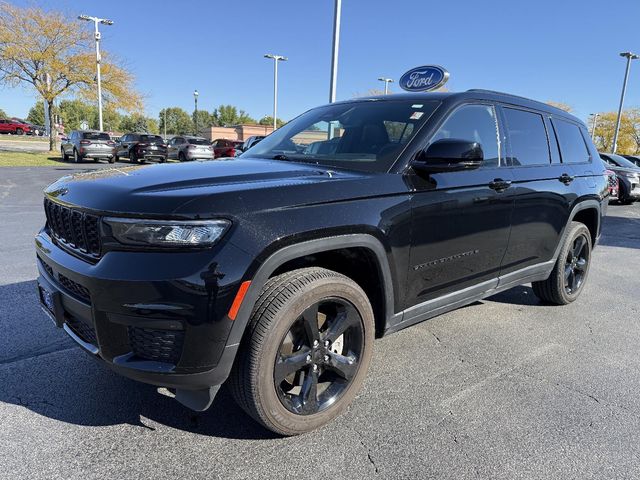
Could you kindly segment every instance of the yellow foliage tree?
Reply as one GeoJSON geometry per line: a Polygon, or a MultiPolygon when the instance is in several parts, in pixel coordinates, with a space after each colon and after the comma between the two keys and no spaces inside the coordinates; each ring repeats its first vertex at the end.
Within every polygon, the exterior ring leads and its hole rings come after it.
{"type": "MultiPolygon", "coordinates": [[[[54,101],[63,94],[75,93],[87,99],[95,97],[95,77],[96,63],[91,34],[85,26],[73,21],[57,12],[47,12],[36,7],[23,8],[0,2],[0,83],[11,86],[25,85],[35,89],[49,106],[49,124],[53,125],[52,113],[54,101]]],[[[111,59],[109,55],[103,53],[101,63],[103,100],[107,103],[117,103],[118,108],[128,111],[136,110],[142,108],[142,99],[133,87],[133,77],[128,71],[111,59]]],[[[52,127],[50,135],[50,150],[56,150],[56,137],[52,127]]]]}
{"type": "MultiPolygon", "coordinates": [[[[627,154],[634,154],[640,151],[640,109],[636,108],[622,111],[620,127],[617,143],[616,153],[627,154]]],[[[593,134],[596,147],[601,151],[610,152],[612,147],[615,128],[617,117],[617,112],[606,112],[598,114],[595,131],[593,134]]],[[[590,128],[592,131],[592,124],[590,128]]]]}

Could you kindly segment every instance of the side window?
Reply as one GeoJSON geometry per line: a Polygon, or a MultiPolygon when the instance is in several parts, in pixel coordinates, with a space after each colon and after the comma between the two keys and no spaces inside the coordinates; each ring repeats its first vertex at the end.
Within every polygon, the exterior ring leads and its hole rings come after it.
{"type": "Polygon", "coordinates": [[[431,143],[443,139],[455,139],[480,143],[484,156],[484,166],[498,166],[500,157],[499,151],[498,134],[498,129],[494,107],[487,105],[466,105],[454,111],[445,121],[431,140],[431,143]]]}
{"type": "Polygon", "coordinates": [[[511,162],[513,166],[545,165],[550,163],[550,155],[546,129],[544,123],[543,117],[539,114],[532,112],[510,108],[504,108],[505,119],[511,146],[511,162]]]}
{"type": "Polygon", "coordinates": [[[581,132],[579,126],[559,119],[554,118],[553,123],[558,139],[563,163],[585,163],[590,161],[590,155],[581,132]]]}

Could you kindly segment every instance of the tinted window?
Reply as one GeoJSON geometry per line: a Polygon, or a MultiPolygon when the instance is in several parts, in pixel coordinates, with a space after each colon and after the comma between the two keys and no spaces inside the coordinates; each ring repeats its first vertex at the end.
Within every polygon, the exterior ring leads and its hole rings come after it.
{"type": "Polygon", "coordinates": [[[256,144],[261,137],[255,137],[253,142],[248,141],[246,145],[253,145],[247,155],[283,161],[305,162],[335,167],[368,171],[386,172],[398,158],[404,147],[429,117],[439,103],[434,101],[414,101],[389,99],[382,101],[357,101],[331,104],[311,110],[299,116],[256,144]],[[403,138],[401,142],[393,141],[386,126],[389,122],[398,122],[412,125],[412,133],[403,138]]]}
{"type": "Polygon", "coordinates": [[[491,166],[497,166],[499,162],[498,131],[495,112],[493,106],[483,105],[468,105],[460,108],[450,115],[431,140],[430,144],[441,139],[454,139],[480,143],[483,150],[484,158],[484,165],[491,166]]]}
{"type": "Polygon", "coordinates": [[[188,138],[188,143],[195,145],[208,145],[210,144],[208,140],[203,138],[190,138],[189,140],[188,138]]]}
{"type": "Polygon", "coordinates": [[[519,166],[549,164],[550,160],[549,149],[546,130],[542,116],[536,113],[508,108],[505,108],[506,125],[509,135],[511,150],[511,161],[513,166],[519,166]]]}
{"type": "Polygon", "coordinates": [[[558,119],[553,118],[553,123],[558,139],[563,163],[580,163],[589,162],[590,155],[579,127],[577,125],[558,119]]]}
{"type": "Polygon", "coordinates": [[[609,161],[613,165],[624,168],[636,169],[637,168],[635,164],[627,159],[619,155],[615,154],[607,154],[600,157],[609,161]]]}
{"type": "Polygon", "coordinates": [[[142,134],[144,135],[140,135],[140,141],[151,143],[163,143],[163,141],[162,137],[155,135],[146,135],[142,134]]]}
{"type": "Polygon", "coordinates": [[[82,135],[84,139],[97,140],[110,140],[110,136],[106,133],[100,132],[86,132],[82,135]]]}

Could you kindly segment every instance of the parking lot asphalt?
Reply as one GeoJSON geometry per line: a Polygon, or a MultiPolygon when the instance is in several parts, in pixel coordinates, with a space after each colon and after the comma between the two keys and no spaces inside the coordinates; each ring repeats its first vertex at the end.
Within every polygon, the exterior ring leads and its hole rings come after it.
{"type": "MultiPolygon", "coordinates": [[[[147,386],[119,377],[95,362],[41,314],[36,297],[33,236],[43,223],[41,189],[74,167],[1,168],[0,178],[0,478],[294,478],[528,478],[637,478],[640,474],[640,319],[638,303],[640,259],[640,205],[610,206],[600,246],[595,250],[590,276],[579,301],[564,308],[540,305],[529,286],[519,287],[376,341],[373,364],[362,392],[346,414],[317,432],[294,438],[277,438],[257,425],[238,408],[224,388],[208,412],[196,414],[147,386]]],[[[105,168],[88,163],[85,168],[105,168]]]]}

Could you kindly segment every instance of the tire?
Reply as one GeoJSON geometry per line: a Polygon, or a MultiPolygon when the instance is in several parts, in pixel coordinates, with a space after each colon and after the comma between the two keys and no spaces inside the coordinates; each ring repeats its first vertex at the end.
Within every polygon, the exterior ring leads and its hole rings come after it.
{"type": "Polygon", "coordinates": [[[350,278],[329,270],[313,267],[291,271],[270,279],[265,285],[254,307],[242,345],[229,379],[229,387],[238,404],[255,420],[271,431],[286,436],[302,434],[316,429],[330,422],[344,411],[356,396],[366,375],[371,359],[374,337],[375,323],[372,308],[364,291],[350,278]],[[338,302],[347,308],[348,315],[337,313],[333,316],[315,313],[316,337],[320,339],[315,348],[308,343],[286,353],[303,359],[300,367],[279,383],[273,378],[277,373],[276,365],[285,365],[282,349],[295,327],[308,339],[308,330],[299,328],[300,322],[306,326],[306,314],[318,304],[322,310],[338,302]],[[307,401],[299,406],[302,412],[292,411],[293,399],[288,407],[286,397],[298,387],[300,394],[290,396],[294,399],[302,399],[306,383],[313,384],[317,387],[306,390],[315,392],[314,401],[307,403],[313,407],[303,414],[307,401]],[[331,327],[345,323],[350,324],[332,343],[324,341],[335,336],[330,334],[331,327]],[[285,394],[281,389],[291,376],[299,379],[300,384],[285,394]],[[351,369],[346,383],[335,367],[339,365],[351,369]],[[318,378],[330,385],[325,391],[318,390],[318,378]],[[346,363],[333,362],[338,359],[350,361],[346,363]],[[338,388],[333,397],[328,394],[338,388]],[[319,327],[318,320],[325,322],[319,327]]]}
{"type": "Polygon", "coordinates": [[[80,163],[80,158],[76,149],[74,147],[73,154],[73,162],[76,163],[80,163]]]}
{"type": "Polygon", "coordinates": [[[120,160],[118,155],[116,153],[113,158],[114,163],[115,162],[119,162],[120,160]]]}
{"type": "Polygon", "coordinates": [[[621,186],[619,188],[618,199],[618,203],[622,205],[629,205],[634,202],[633,201],[628,195],[625,190],[625,188],[621,182],[621,186]]]}
{"type": "Polygon", "coordinates": [[[129,154],[129,159],[130,163],[134,163],[134,164],[138,163],[138,160],[134,151],[130,149],[129,154]]]}
{"type": "Polygon", "coordinates": [[[178,157],[179,162],[184,162],[186,161],[186,157],[185,157],[184,153],[180,152],[178,156],[178,157]]]}
{"type": "Polygon", "coordinates": [[[552,272],[547,280],[532,283],[533,290],[537,297],[546,302],[557,305],[566,305],[576,300],[579,296],[587,280],[591,262],[592,244],[590,231],[585,225],[579,222],[572,222],[570,226],[552,272]],[[579,239],[584,245],[577,259],[573,260],[579,239]],[[572,278],[579,282],[570,289],[569,284],[572,278]],[[567,279],[568,268],[572,270],[567,279]],[[581,266],[581,259],[585,260],[581,266]]]}
{"type": "Polygon", "coordinates": [[[110,164],[114,164],[116,160],[116,157],[115,156],[108,158],[108,163],[110,164]]]}
{"type": "Polygon", "coordinates": [[[23,135],[24,133],[23,129],[19,128],[17,128],[15,133],[17,134],[15,135],[23,135]]]}
{"type": "Polygon", "coordinates": [[[61,156],[63,161],[66,162],[68,161],[68,155],[65,153],[64,148],[61,148],[61,156]]]}

